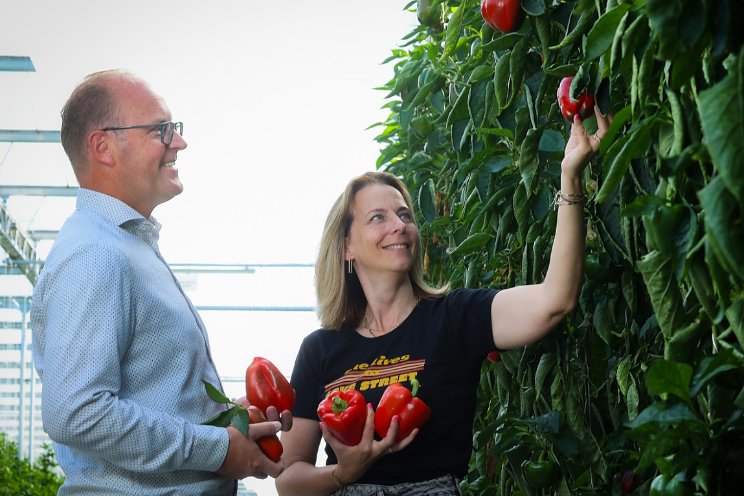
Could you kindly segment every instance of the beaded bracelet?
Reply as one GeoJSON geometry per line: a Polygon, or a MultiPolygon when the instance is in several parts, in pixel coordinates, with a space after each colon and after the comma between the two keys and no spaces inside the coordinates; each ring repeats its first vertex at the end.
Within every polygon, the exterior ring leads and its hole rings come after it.
{"type": "Polygon", "coordinates": [[[336,464],[331,471],[331,477],[336,484],[339,490],[346,486],[339,479],[336,474],[337,465],[336,464]]]}
{"type": "Polygon", "coordinates": [[[559,206],[566,205],[571,205],[584,204],[587,198],[585,194],[565,194],[560,191],[557,191],[553,202],[555,210],[557,210],[559,206]]]}

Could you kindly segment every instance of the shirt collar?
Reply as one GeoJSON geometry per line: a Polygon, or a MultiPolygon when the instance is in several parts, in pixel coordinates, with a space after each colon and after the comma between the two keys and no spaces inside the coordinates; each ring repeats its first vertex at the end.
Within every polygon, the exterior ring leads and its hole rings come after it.
{"type": "Polygon", "coordinates": [[[138,212],[128,205],[117,198],[93,190],[82,188],[78,188],[76,206],[80,210],[92,211],[102,217],[107,221],[119,226],[133,220],[146,220],[150,222],[158,233],[162,225],[151,215],[147,220],[138,212]]]}

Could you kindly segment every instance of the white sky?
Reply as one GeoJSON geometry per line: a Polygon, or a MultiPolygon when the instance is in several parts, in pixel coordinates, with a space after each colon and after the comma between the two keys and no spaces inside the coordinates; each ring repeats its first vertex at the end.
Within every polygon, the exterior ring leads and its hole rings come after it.
{"type": "MultiPolygon", "coordinates": [[[[170,263],[313,263],[327,210],[350,178],[373,168],[380,148],[373,138],[381,129],[364,130],[370,125],[386,118],[384,91],[373,90],[393,77],[392,64],[380,65],[416,24],[416,14],[402,10],[408,0],[337,0],[305,1],[203,0],[105,2],[85,0],[1,0],[0,55],[31,56],[36,73],[0,72],[0,129],[59,130],[59,110],[75,85],[90,72],[116,67],[127,68],[145,79],[166,99],[175,120],[183,120],[188,149],[179,153],[177,165],[185,192],[153,212],[163,226],[160,247],[170,263]]],[[[216,362],[223,376],[241,376],[252,356],[264,355],[289,374],[300,339],[317,326],[314,313],[204,312],[216,362]]],[[[312,269],[264,269],[251,276],[197,276],[192,297],[196,304],[217,304],[313,306],[312,269]]],[[[76,185],[70,166],[59,144],[0,144],[0,184],[76,185]]],[[[58,228],[74,206],[74,199],[11,198],[8,207],[25,230],[58,228]]],[[[275,494],[272,482],[249,483],[261,496],[275,494]]],[[[6,295],[13,277],[0,277],[6,295]]]]}

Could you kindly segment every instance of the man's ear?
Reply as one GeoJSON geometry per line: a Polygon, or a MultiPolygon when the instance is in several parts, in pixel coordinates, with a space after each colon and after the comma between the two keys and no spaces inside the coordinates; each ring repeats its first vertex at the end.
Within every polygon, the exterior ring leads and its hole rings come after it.
{"type": "Polygon", "coordinates": [[[112,166],[115,164],[113,153],[109,145],[109,141],[111,137],[107,131],[97,130],[88,135],[87,143],[89,152],[94,160],[105,165],[112,166]]]}

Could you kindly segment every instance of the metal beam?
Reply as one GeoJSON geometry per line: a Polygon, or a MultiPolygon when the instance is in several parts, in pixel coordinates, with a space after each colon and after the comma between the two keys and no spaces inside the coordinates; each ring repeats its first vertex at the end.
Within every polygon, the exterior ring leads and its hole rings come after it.
{"type": "Polygon", "coordinates": [[[0,71],[17,72],[35,72],[35,68],[29,56],[0,56],[0,71]]]}
{"type": "Polygon", "coordinates": [[[201,311],[262,311],[266,312],[270,311],[285,312],[311,312],[315,311],[315,307],[309,306],[299,306],[295,307],[287,306],[243,306],[221,305],[195,305],[196,310],[201,311]]]}
{"type": "MultiPolygon", "coordinates": [[[[11,262],[33,262],[38,260],[34,243],[30,240],[28,235],[20,228],[12,217],[8,212],[4,201],[0,201],[0,246],[7,254],[11,262]]],[[[39,264],[22,264],[18,267],[26,276],[33,286],[36,284],[41,268],[39,264]]]]}
{"type": "Polygon", "coordinates": [[[40,196],[63,197],[73,197],[77,195],[78,187],[76,186],[43,186],[21,185],[0,185],[0,197],[17,196],[40,196]]]}
{"type": "Polygon", "coordinates": [[[22,142],[61,143],[61,132],[52,130],[6,130],[0,129],[0,142],[22,142]]]}
{"type": "Polygon", "coordinates": [[[59,231],[57,230],[29,230],[27,233],[31,239],[35,241],[44,240],[51,240],[55,239],[59,231]]]}
{"type": "Polygon", "coordinates": [[[0,308],[9,308],[18,309],[22,311],[27,310],[30,306],[32,296],[18,296],[0,296],[0,308]]]}

